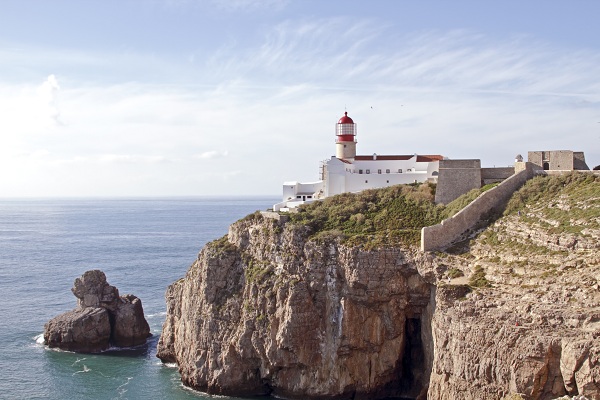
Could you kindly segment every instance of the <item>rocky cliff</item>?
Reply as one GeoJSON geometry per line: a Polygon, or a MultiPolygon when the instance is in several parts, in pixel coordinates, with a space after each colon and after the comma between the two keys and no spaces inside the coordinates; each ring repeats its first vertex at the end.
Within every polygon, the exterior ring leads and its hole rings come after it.
{"type": "MultiPolygon", "coordinates": [[[[569,215],[581,215],[567,225],[578,229],[546,229],[564,222],[562,213],[548,213],[544,198],[531,199],[525,195],[503,217],[469,241],[445,252],[421,253],[409,242],[390,244],[390,232],[385,232],[386,241],[375,235],[381,215],[373,201],[347,219],[337,218],[345,230],[315,232],[315,225],[295,221],[284,223],[254,214],[232,225],[228,236],[206,245],[184,278],[171,285],[167,292],[167,315],[157,354],[163,361],[177,363],[184,384],[211,393],[236,395],[266,394],[299,398],[360,398],[499,399],[504,398],[549,399],[568,394],[582,394],[600,400],[600,300],[599,281],[600,193],[597,181],[564,183],[553,207],[569,215]],[[350,219],[367,227],[372,236],[348,237],[350,219]],[[588,187],[596,195],[571,196],[568,186],[588,187]],[[583,218],[591,210],[596,219],[583,218]]],[[[404,199],[400,208],[390,205],[381,207],[389,219],[397,217],[393,210],[409,209],[404,199]]]]}

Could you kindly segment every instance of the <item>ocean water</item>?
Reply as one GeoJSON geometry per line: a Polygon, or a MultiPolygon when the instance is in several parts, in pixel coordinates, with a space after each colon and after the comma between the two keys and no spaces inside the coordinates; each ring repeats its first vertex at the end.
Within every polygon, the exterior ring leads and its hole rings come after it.
{"type": "Polygon", "coordinates": [[[155,356],[157,343],[166,310],[164,295],[167,286],[184,275],[203,245],[226,234],[229,224],[256,210],[266,209],[279,200],[274,198],[172,198],[150,199],[54,199],[0,200],[0,399],[204,399],[212,397],[182,387],[176,368],[163,365],[155,356]],[[53,317],[75,307],[76,299],[70,291],[74,280],[88,269],[102,269],[106,274],[108,282],[118,288],[121,294],[131,293],[141,298],[146,316],[153,334],[147,345],[140,348],[87,355],[46,349],[41,342],[44,324],[53,317]]]}

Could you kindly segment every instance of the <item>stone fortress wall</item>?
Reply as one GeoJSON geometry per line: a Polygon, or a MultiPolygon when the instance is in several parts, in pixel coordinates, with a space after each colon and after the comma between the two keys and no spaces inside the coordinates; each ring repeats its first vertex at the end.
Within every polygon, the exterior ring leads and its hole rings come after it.
{"type": "Polygon", "coordinates": [[[461,195],[473,189],[481,187],[482,176],[481,173],[481,162],[477,159],[472,159],[468,160],[439,160],[439,172],[435,198],[435,203],[440,203],[447,204],[461,195]]]}
{"type": "Polygon", "coordinates": [[[484,185],[501,182],[508,178],[515,173],[515,167],[500,167],[496,168],[481,168],[482,187],[484,185]]]}
{"type": "MultiPolygon", "coordinates": [[[[584,153],[567,150],[554,150],[550,151],[528,151],[528,162],[516,161],[514,167],[488,168],[481,168],[479,159],[465,160],[441,160],[439,166],[439,174],[435,200],[436,203],[447,204],[472,189],[479,188],[487,184],[501,182],[501,184],[483,193],[474,201],[454,216],[436,225],[423,228],[421,232],[421,251],[428,251],[447,247],[484,220],[505,205],[515,191],[519,189],[527,180],[538,174],[556,175],[576,170],[589,171],[589,167],[586,163],[584,153]]],[[[521,156],[516,157],[522,160],[521,156]]]]}
{"type": "Polygon", "coordinates": [[[421,233],[421,251],[429,251],[446,247],[459,239],[464,233],[469,231],[481,221],[484,220],[493,213],[506,204],[514,192],[520,188],[527,180],[532,178],[540,168],[531,163],[517,162],[515,168],[516,173],[506,179],[499,185],[483,193],[475,200],[452,217],[445,220],[438,224],[431,226],[422,228],[421,233]]]}
{"type": "Polygon", "coordinates": [[[439,163],[439,173],[435,201],[437,203],[447,204],[464,194],[473,189],[478,189],[488,184],[501,182],[513,175],[515,171],[514,167],[488,168],[481,168],[481,163],[479,159],[466,159],[464,160],[441,160],[439,163]]]}
{"type": "Polygon", "coordinates": [[[528,152],[528,161],[541,167],[545,170],[590,170],[585,161],[585,157],[583,152],[576,152],[568,150],[555,150],[553,151],[532,151],[528,152]]]}

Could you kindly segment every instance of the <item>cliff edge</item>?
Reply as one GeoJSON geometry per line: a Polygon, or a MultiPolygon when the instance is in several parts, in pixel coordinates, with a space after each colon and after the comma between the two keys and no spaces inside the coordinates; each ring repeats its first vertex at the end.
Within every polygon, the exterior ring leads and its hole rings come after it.
{"type": "Polygon", "coordinates": [[[599,272],[600,205],[598,177],[589,182],[575,179],[556,184],[556,210],[564,210],[570,222],[550,230],[565,215],[547,214],[547,199],[526,194],[532,184],[526,184],[501,218],[471,239],[445,252],[420,253],[414,241],[422,224],[438,222],[442,209],[425,205],[426,189],[386,189],[355,197],[348,195],[321,202],[312,211],[284,223],[255,213],[231,225],[228,235],[207,245],[184,277],[167,288],[167,315],[156,355],[166,362],[176,362],[185,385],[205,392],[232,395],[272,395],[289,398],[359,398],[499,399],[509,396],[526,399],[549,399],[568,394],[600,399],[600,309],[599,272]]]}

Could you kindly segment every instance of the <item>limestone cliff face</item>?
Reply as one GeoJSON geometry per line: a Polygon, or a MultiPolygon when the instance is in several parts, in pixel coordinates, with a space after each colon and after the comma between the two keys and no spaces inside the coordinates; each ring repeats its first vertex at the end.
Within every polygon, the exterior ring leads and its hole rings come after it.
{"type": "Polygon", "coordinates": [[[228,239],[214,242],[204,248],[184,279],[170,286],[167,293],[168,314],[159,345],[158,357],[166,361],[177,362],[184,384],[213,393],[236,394],[272,394],[286,397],[361,398],[400,396],[416,397],[426,386],[431,365],[431,349],[422,344],[431,342],[430,319],[434,286],[427,283],[422,274],[433,275],[424,269],[420,275],[417,265],[426,265],[426,257],[417,252],[392,249],[365,251],[340,245],[334,240],[322,242],[307,241],[306,228],[290,225],[281,226],[276,221],[259,217],[242,220],[231,226],[228,239]]]}
{"type": "Polygon", "coordinates": [[[157,354],[165,362],[177,362],[184,384],[206,392],[235,395],[268,394],[299,398],[378,398],[391,397],[441,399],[552,399],[569,394],[600,400],[600,214],[592,221],[577,210],[600,210],[600,201],[597,197],[578,205],[558,196],[551,206],[564,211],[571,222],[563,223],[558,211],[534,205],[502,218],[469,241],[449,252],[423,253],[411,248],[385,248],[374,250],[342,245],[334,235],[322,240],[308,240],[308,228],[253,215],[232,225],[227,237],[205,246],[185,277],[171,285],[167,292],[167,315],[157,354]]]}
{"type": "MultiPolygon", "coordinates": [[[[592,178],[584,185],[565,178],[554,195],[543,198],[545,191],[534,194],[543,197],[500,219],[452,254],[441,253],[436,261],[470,276],[477,270],[484,274],[488,284],[465,295],[456,291],[459,286],[438,284],[436,309],[432,323],[434,342],[434,360],[429,389],[429,399],[500,399],[507,395],[520,393],[525,399],[552,399],[566,395],[583,395],[590,399],[600,399],[600,197],[600,178],[592,178]]],[[[531,186],[543,184],[532,182],[531,186]]]]}

